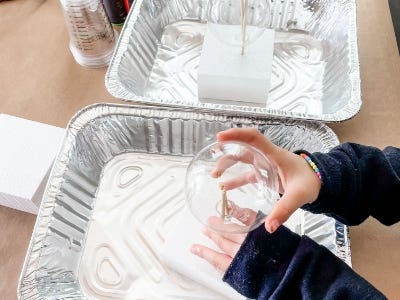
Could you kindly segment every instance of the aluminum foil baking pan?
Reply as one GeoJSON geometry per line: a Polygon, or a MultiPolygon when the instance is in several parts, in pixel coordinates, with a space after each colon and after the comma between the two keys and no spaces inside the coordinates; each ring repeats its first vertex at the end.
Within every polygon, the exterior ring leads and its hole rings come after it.
{"type": "MultiPolygon", "coordinates": [[[[326,126],[320,123],[299,121],[276,118],[263,119],[239,117],[225,113],[197,112],[182,109],[139,107],[127,105],[98,104],[82,110],[71,120],[61,149],[54,163],[43,198],[19,282],[18,295],[20,299],[139,299],[143,300],[166,299],[224,299],[217,294],[166,268],[159,258],[158,254],[165,237],[174,226],[179,213],[185,205],[182,190],[187,165],[194,153],[214,141],[216,132],[233,127],[255,127],[277,144],[290,150],[327,151],[338,143],[336,135],[326,126]]],[[[350,252],[347,227],[326,216],[304,213],[302,231],[350,264],[350,252]]]]}
{"type": "Polygon", "coordinates": [[[353,117],[361,108],[359,64],[356,27],[356,7],[355,0],[293,0],[271,1],[271,16],[270,27],[276,30],[275,38],[271,85],[266,108],[202,103],[198,102],[197,81],[197,72],[206,24],[206,10],[207,0],[137,0],[126,21],[105,78],[105,84],[109,92],[117,98],[146,104],[178,107],[203,108],[215,110],[228,110],[248,116],[281,116],[302,119],[311,119],[323,121],[342,121],[353,117]]]}

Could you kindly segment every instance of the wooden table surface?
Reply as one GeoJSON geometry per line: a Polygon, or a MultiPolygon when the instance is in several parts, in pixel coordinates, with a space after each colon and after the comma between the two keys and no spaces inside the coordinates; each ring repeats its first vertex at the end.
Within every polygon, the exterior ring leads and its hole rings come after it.
{"type": "MultiPolygon", "coordinates": [[[[90,104],[101,102],[119,102],[106,91],[104,84],[105,69],[86,69],[75,63],[68,49],[68,36],[58,0],[15,0],[0,2],[0,112],[58,126],[65,127],[70,119],[77,111],[90,104]]],[[[341,123],[329,124],[342,142],[349,141],[381,147],[388,145],[400,147],[400,61],[388,5],[386,0],[357,0],[359,49],[362,85],[362,93],[363,105],[360,112],[352,119],[341,123]]],[[[392,299],[400,299],[400,223],[390,227],[386,227],[369,218],[364,224],[350,229],[353,268],[392,299]]],[[[18,279],[35,221],[35,216],[0,206],[0,299],[15,299],[18,279]]]]}

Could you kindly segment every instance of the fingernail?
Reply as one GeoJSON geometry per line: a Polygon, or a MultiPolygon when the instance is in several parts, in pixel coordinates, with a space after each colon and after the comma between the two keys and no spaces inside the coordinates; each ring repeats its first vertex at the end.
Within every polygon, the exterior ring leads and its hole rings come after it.
{"type": "Polygon", "coordinates": [[[190,250],[192,253],[198,255],[199,253],[199,248],[195,246],[192,246],[190,250]]]}
{"type": "Polygon", "coordinates": [[[276,230],[280,225],[280,224],[277,220],[273,220],[268,222],[266,228],[269,233],[274,233],[276,230]]]}
{"type": "Polygon", "coordinates": [[[211,175],[213,178],[217,178],[221,177],[222,174],[221,171],[217,170],[213,170],[211,173],[211,175]]]}

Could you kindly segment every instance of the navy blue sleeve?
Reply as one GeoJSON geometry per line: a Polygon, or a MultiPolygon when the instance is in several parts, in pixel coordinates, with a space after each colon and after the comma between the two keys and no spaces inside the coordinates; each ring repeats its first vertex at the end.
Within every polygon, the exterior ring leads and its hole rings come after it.
{"type": "MultiPolygon", "coordinates": [[[[273,234],[267,233],[263,225],[249,233],[225,275],[224,280],[243,295],[253,299],[386,299],[384,295],[376,289],[327,249],[305,236],[301,237],[282,226],[273,234]]],[[[328,153],[307,153],[317,165],[322,175],[322,185],[318,199],[311,204],[307,204],[303,208],[315,213],[324,213],[348,225],[358,225],[371,215],[387,226],[400,221],[400,205],[398,205],[400,193],[400,149],[389,147],[382,151],[377,148],[347,143],[334,148],[328,153]]]]}
{"type": "Polygon", "coordinates": [[[314,213],[323,213],[332,217],[347,225],[358,225],[371,215],[385,225],[390,225],[400,221],[400,207],[399,203],[400,193],[400,149],[392,147],[387,147],[383,151],[376,148],[357,144],[345,143],[333,149],[328,153],[317,153],[309,154],[320,170],[322,177],[322,185],[318,199],[311,204],[307,204],[303,208],[314,213]]]}
{"type": "Polygon", "coordinates": [[[317,244],[306,236],[301,237],[281,225],[275,233],[269,234],[263,226],[250,232],[222,279],[240,293],[248,298],[261,300],[266,299],[386,299],[386,297],[360,276],[353,271],[350,267],[324,247],[317,244]]]}

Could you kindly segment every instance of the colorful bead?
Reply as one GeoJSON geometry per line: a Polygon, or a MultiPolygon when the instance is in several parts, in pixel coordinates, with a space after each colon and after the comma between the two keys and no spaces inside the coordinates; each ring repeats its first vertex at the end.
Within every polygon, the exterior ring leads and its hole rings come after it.
{"type": "Polygon", "coordinates": [[[301,153],[300,156],[305,159],[310,166],[316,174],[319,179],[322,180],[322,178],[319,168],[317,166],[307,154],[303,153],[301,153]]]}

